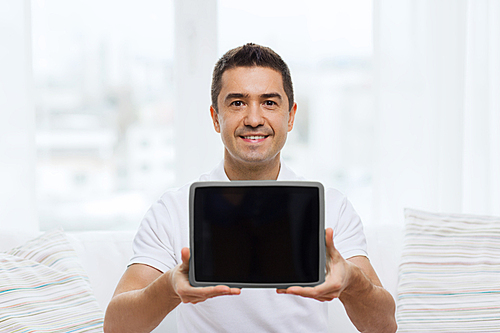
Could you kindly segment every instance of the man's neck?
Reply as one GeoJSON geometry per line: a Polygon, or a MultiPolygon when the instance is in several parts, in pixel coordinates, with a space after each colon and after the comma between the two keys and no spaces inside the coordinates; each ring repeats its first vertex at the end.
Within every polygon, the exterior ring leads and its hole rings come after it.
{"type": "Polygon", "coordinates": [[[269,163],[235,163],[229,159],[225,158],[224,163],[224,170],[227,176],[231,180],[276,180],[279,174],[281,165],[279,155],[273,160],[269,163]]]}

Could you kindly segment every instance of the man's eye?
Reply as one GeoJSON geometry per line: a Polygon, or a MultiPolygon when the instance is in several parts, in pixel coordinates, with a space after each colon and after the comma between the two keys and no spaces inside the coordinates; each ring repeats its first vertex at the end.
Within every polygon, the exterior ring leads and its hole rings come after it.
{"type": "Polygon", "coordinates": [[[265,105],[269,106],[273,106],[278,104],[277,103],[273,101],[269,100],[267,101],[265,101],[265,105]]]}
{"type": "Polygon", "coordinates": [[[243,105],[243,102],[241,101],[234,101],[230,104],[238,107],[243,105]]]}

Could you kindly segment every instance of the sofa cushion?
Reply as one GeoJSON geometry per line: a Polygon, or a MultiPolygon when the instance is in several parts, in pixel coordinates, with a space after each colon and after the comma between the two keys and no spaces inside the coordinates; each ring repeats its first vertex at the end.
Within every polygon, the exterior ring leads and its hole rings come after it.
{"type": "Polygon", "coordinates": [[[89,281],[73,249],[62,231],[56,230],[42,235],[16,248],[0,254],[0,332],[102,332],[103,314],[97,303],[90,287],[89,281]]]}
{"type": "Polygon", "coordinates": [[[470,215],[436,214],[414,210],[405,209],[406,228],[399,274],[397,319],[400,332],[496,332],[500,326],[500,251],[500,218],[470,215]]]}

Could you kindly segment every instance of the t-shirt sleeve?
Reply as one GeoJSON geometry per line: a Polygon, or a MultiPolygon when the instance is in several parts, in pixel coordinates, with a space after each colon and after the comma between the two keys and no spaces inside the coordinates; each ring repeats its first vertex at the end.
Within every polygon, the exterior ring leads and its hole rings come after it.
{"type": "Polygon", "coordinates": [[[163,272],[170,270],[177,265],[177,261],[173,245],[173,227],[172,220],[167,208],[161,199],[151,206],[145,215],[135,236],[133,243],[133,256],[128,265],[139,263],[151,266],[163,272]]]}
{"type": "Polygon", "coordinates": [[[327,221],[327,227],[329,226],[333,227],[334,233],[334,245],[341,255],[346,259],[356,256],[364,256],[368,257],[367,252],[367,245],[362,223],[360,218],[347,198],[339,192],[335,190],[329,190],[330,192],[327,198],[327,210],[330,210],[327,218],[334,219],[331,221],[327,221]]]}

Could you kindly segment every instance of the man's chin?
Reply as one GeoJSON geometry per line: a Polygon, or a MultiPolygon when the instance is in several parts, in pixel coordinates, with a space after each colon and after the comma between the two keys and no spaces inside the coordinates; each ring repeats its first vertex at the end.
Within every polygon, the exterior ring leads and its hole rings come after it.
{"type": "Polygon", "coordinates": [[[275,156],[271,157],[267,156],[266,157],[260,156],[245,156],[240,159],[240,162],[249,165],[256,167],[261,166],[259,165],[265,166],[273,163],[274,162],[279,161],[279,156],[275,156]]]}
{"type": "Polygon", "coordinates": [[[231,156],[233,157],[230,159],[233,159],[235,163],[239,163],[248,165],[257,166],[261,165],[264,166],[277,160],[279,161],[279,154],[274,156],[264,156],[260,154],[248,154],[246,155],[231,156]]]}

